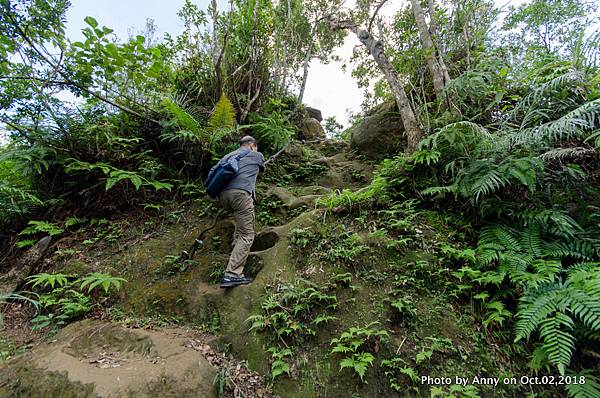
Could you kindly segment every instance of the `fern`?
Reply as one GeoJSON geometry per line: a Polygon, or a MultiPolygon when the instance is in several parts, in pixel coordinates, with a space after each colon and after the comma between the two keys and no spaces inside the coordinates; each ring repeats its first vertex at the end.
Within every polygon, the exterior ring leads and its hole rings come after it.
{"type": "Polygon", "coordinates": [[[19,300],[20,301],[26,302],[30,304],[37,310],[40,306],[40,302],[36,299],[40,296],[33,292],[22,292],[18,293],[4,293],[0,294],[0,303],[5,304],[11,301],[19,300]],[[27,295],[35,296],[35,298],[28,297],[27,295]]]}
{"type": "Polygon", "coordinates": [[[529,189],[530,192],[534,192],[536,187],[537,173],[543,171],[543,165],[537,158],[533,157],[509,158],[499,164],[499,172],[507,177],[511,177],[519,182],[529,189]]]}
{"type": "Polygon", "coordinates": [[[231,102],[226,95],[227,94],[222,93],[220,99],[216,104],[209,118],[208,122],[208,126],[212,129],[230,129],[234,127],[235,123],[235,112],[233,106],[231,102]]]}
{"type": "Polygon", "coordinates": [[[430,147],[438,153],[437,157],[443,156],[455,158],[468,157],[475,148],[492,138],[488,130],[482,126],[469,121],[461,121],[446,125],[438,131],[420,142],[419,147],[420,150],[430,147]]]}
{"type": "Polygon", "coordinates": [[[184,129],[190,131],[195,135],[200,136],[200,126],[198,122],[191,114],[187,112],[172,99],[168,98],[164,98],[161,103],[163,107],[174,119],[177,124],[184,129]]]}
{"type": "Polygon", "coordinates": [[[108,274],[94,272],[81,279],[80,288],[83,291],[86,286],[88,288],[86,293],[90,293],[95,287],[101,286],[105,294],[107,294],[111,286],[114,286],[117,291],[120,289],[122,282],[126,282],[126,280],[122,278],[112,276],[108,274]]]}
{"type": "Polygon", "coordinates": [[[107,191],[115,186],[120,181],[126,180],[132,183],[134,187],[138,190],[143,186],[150,186],[157,190],[171,190],[172,184],[165,182],[155,180],[146,178],[138,173],[133,171],[122,170],[102,162],[95,163],[93,164],[71,158],[66,161],[67,163],[65,169],[66,173],[72,173],[78,171],[93,172],[99,170],[106,176],[105,189],[107,191]]]}
{"type": "Polygon", "coordinates": [[[583,232],[582,227],[570,216],[563,210],[559,209],[542,209],[540,210],[529,210],[511,213],[512,216],[518,221],[520,225],[537,225],[548,231],[553,235],[568,240],[573,238],[578,233],[583,232]]]}
{"type": "Polygon", "coordinates": [[[32,288],[40,285],[46,288],[49,286],[54,290],[55,285],[62,287],[68,283],[68,279],[72,275],[67,275],[60,273],[54,273],[50,274],[46,273],[41,273],[26,278],[30,281],[27,283],[33,283],[32,288]]]}
{"type": "Polygon", "coordinates": [[[550,121],[539,126],[523,130],[514,137],[514,143],[520,145],[529,142],[541,144],[553,144],[557,142],[578,138],[583,139],[587,138],[586,133],[594,130],[598,125],[598,120],[600,116],[600,99],[585,103],[558,119],[550,121]]]}
{"type": "Polygon", "coordinates": [[[571,354],[575,347],[575,339],[571,332],[574,326],[573,320],[567,315],[559,312],[552,316],[541,321],[539,330],[540,334],[544,341],[543,345],[548,355],[549,360],[556,365],[561,375],[564,375],[565,367],[570,364],[571,354]]]}
{"type": "Polygon", "coordinates": [[[579,159],[595,155],[597,150],[583,147],[571,147],[569,148],[555,148],[547,151],[538,156],[539,158],[545,162],[560,160],[558,161],[564,161],[568,159],[579,159]]]}
{"type": "Polygon", "coordinates": [[[569,372],[568,375],[576,380],[576,383],[570,383],[565,385],[569,398],[595,398],[600,396],[600,380],[589,370],[583,370],[578,373],[569,372]]]}
{"type": "Polygon", "coordinates": [[[539,331],[540,337],[543,341],[542,346],[548,356],[549,361],[555,365],[562,375],[569,364],[575,345],[575,338],[573,334],[576,319],[582,327],[594,333],[600,332],[600,263],[578,265],[568,272],[565,283],[559,281],[548,283],[538,288],[527,289],[519,301],[518,320],[515,326],[516,335],[515,342],[529,337],[535,330],[539,331]]]}
{"type": "Polygon", "coordinates": [[[33,220],[28,222],[28,226],[17,235],[33,235],[39,233],[44,233],[50,236],[56,236],[61,234],[65,231],[56,225],[45,221],[35,221],[33,220]]]}
{"type": "Polygon", "coordinates": [[[269,151],[275,152],[285,146],[289,142],[295,129],[289,124],[289,122],[283,113],[275,112],[269,115],[263,116],[256,114],[251,115],[252,124],[243,127],[252,128],[255,136],[261,146],[266,147],[269,151]]]}
{"type": "Polygon", "coordinates": [[[547,103],[548,99],[552,97],[554,93],[556,93],[566,88],[578,87],[584,83],[581,74],[575,70],[570,70],[565,73],[556,77],[549,81],[541,85],[534,88],[531,93],[518,103],[510,114],[508,118],[514,120],[518,118],[518,115],[531,109],[538,109],[542,108],[541,104],[547,103]]]}

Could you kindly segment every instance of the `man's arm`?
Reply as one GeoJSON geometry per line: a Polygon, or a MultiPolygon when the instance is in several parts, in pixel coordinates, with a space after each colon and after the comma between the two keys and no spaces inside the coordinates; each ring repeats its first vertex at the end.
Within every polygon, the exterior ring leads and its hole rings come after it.
{"type": "Polygon", "coordinates": [[[257,153],[259,161],[258,165],[259,167],[259,171],[262,172],[265,170],[264,161],[265,163],[264,155],[261,153],[259,152],[257,153]]]}

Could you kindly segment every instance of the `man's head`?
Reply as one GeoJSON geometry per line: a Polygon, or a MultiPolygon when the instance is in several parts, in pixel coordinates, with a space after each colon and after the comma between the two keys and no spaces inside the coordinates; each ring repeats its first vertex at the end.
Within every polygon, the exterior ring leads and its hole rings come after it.
{"type": "Polygon", "coordinates": [[[240,139],[240,146],[245,147],[252,150],[253,151],[257,151],[258,149],[257,142],[255,138],[249,135],[246,135],[240,139]]]}

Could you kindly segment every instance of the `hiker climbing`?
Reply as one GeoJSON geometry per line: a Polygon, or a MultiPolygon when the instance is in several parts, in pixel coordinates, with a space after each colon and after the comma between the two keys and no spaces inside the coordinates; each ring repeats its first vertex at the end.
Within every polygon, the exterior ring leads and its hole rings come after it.
{"type": "Polygon", "coordinates": [[[228,288],[250,283],[252,279],[243,275],[243,271],[255,236],[255,221],[254,204],[256,200],[256,181],[259,171],[264,171],[264,155],[258,151],[257,141],[250,135],[243,137],[240,141],[240,148],[224,156],[210,171],[206,180],[207,192],[218,199],[223,208],[228,212],[232,212],[235,222],[235,230],[233,238],[233,246],[224,275],[221,281],[220,288],[228,288]]]}

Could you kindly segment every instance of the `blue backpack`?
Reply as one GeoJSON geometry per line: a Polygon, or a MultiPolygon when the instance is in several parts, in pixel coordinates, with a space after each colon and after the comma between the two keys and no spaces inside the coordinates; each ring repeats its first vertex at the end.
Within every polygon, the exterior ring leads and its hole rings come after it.
{"type": "Polygon", "coordinates": [[[204,183],[206,191],[211,198],[216,198],[226,185],[237,175],[239,168],[238,162],[252,151],[248,150],[235,156],[231,156],[228,158],[221,159],[210,171],[204,183]]]}

